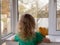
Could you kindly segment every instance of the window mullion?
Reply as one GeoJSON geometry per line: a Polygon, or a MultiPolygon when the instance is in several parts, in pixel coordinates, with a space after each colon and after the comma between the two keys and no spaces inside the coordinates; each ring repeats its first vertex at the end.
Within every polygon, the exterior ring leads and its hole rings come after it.
{"type": "Polygon", "coordinates": [[[11,6],[11,29],[13,33],[15,33],[17,21],[17,0],[10,0],[12,1],[11,6]]]}
{"type": "MultiPolygon", "coordinates": [[[[0,45],[1,43],[1,9],[0,11],[0,45]]],[[[2,0],[0,0],[0,10],[1,8],[1,4],[2,0]]]]}
{"type": "Polygon", "coordinates": [[[49,34],[52,35],[57,35],[55,34],[54,34],[56,29],[56,0],[49,0],[49,34]]]}

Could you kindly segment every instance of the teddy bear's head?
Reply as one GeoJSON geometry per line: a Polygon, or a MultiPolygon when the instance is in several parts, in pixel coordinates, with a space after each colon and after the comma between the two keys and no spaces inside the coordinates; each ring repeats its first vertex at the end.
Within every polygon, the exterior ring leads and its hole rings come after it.
{"type": "Polygon", "coordinates": [[[48,28],[43,27],[39,27],[39,32],[44,36],[48,35],[48,28]]]}

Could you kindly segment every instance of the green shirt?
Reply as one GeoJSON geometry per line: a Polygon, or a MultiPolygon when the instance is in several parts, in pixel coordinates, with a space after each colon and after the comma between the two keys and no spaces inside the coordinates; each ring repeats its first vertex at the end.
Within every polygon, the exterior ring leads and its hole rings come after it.
{"type": "Polygon", "coordinates": [[[19,42],[19,45],[37,45],[38,42],[42,42],[42,41],[44,37],[41,33],[37,32],[36,33],[36,38],[31,39],[33,40],[23,41],[22,38],[21,40],[17,34],[14,38],[14,40],[17,42],[19,42]]]}

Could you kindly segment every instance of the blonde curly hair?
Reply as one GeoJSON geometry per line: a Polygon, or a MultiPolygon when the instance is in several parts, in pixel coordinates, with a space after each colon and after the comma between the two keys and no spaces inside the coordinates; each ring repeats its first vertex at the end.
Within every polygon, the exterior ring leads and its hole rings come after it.
{"type": "Polygon", "coordinates": [[[21,39],[25,40],[32,39],[34,37],[35,33],[34,34],[35,24],[35,19],[29,14],[25,14],[23,15],[22,15],[19,21],[18,26],[18,35],[19,35],[21,39]]]}

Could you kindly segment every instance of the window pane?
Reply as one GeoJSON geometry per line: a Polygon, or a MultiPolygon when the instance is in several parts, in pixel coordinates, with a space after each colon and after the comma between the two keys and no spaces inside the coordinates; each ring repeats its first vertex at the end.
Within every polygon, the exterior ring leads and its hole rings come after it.
{"type": "Polygon", "coordinates": [[[11,33],[11,29],[10,25],[11,27],[10,20],[10,1],[8,0],[2,0],[2,8],[1,13],[2,11],[1,16],[1,35],[4,36],[10,33],[11,33]]]}
{"type": "Polygon", "coordinates": [[[43,35],[47,35],[48,33],[48,8],[49,0],[39,0],[38,3],[38,11],[37,15],[38,21],[38,28],[43,35]]]}
{"type": "Polygon", "coordinates": [[[57,0],[57,30],[60,30],[60,0],[57,0]]]}
{"type": "Polygon", "coordinates": [[[23,14],[27,13],[31,14],[35,19],[36,21],[36,30],[37,32],[40,27],[48,29],[48,6],[49,0],[18,0],[18,8],[19,14],[19,18],[20,20],[20,16],[23,14]]]}
{"type": "Polygon", "coordinates": [[[37,11],[36,13],[37,9],[37,5],[35,0],[18,0],[18,8],[19,14],[20,16],[25,13],[33,14],[32,15],[33,17],[37,17],[37,11]]]}

